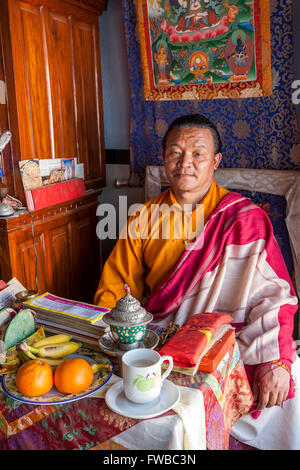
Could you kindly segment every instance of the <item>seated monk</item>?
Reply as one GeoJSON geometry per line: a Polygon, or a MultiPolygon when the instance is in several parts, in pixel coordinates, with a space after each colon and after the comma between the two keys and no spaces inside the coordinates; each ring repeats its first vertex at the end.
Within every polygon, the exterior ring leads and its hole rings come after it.
{"type": "Polygon", "coordinates": [[[297,381],[298,360],[292,336],[294,315],[297,310],[297,299],[278,245],[274,237],[272,225],[266,213],[251,201],[235,192],[231,192],[216,184],[213,175],[221,160],[222,143],[218,131],[212,122],[204,116],[196,114],[178,118],[170,126],[163,140],[163,158],[167,177],[172,187],[143,205],[139,214],[131,215],[125,228],[127,236],[120,237],[105,264],[95,297],[95,303],[108,308],[114,307],[117,300],[124,296],[124,282],[130,286],[132,294],[141,301],[146,300],[145,308],[155,316],[150,326],[160,333],[172,322],[182,326],[191,315],[202,312],[218,312],[230,314],[234,319],[237,341],[253,392],[255,411],[240,418],[233,426],[232,435],[239,440],[259,449],[300,449],[300,435],[297,431],[300,421],[300,402],[297,381]],[[170,229],[168,236],[163,236],[163,223],[167,220],[170,229]],[[166,207],[173,210],[165,211],[159,209],[166,207]]]}

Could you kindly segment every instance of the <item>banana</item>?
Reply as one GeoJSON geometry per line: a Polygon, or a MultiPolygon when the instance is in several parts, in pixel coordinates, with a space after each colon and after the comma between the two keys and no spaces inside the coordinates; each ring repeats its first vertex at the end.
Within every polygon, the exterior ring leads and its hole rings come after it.
{"type": "MultiPolygon", "coordinates": [[[[35,356],[30,352],[29,347],[29,346],[26,342],[22,342],[22,343],[17,344],[16,348],[20,357],[25,360],[27,356],[27,358],[32,359],[30,356],[35,356]]],[[[36,359],[36,357],[33,358],[36,359]]]]}
{"type": "MultiPolygon", "coordinates": [[[[73,353],[82,345],[74,342],[67,341],[69,342],[59,344],[55,344],[38,348],[31,346],[24,342],[18,345],[18,352],[19,358],[22,363],[32,360],[40,359],[41,360],[48,363],[51,366],[55,367],[65,360],[63,357],[73,353]],[[42,354],[48,354],[46,355],[42,356],[42,354]]],[[[91,365],[92,370],[94,374],[101,370],[112,370],[112,366],[108,363],[96,363],[91,365]]]]}
{"type": "Polygon", "coordinates": [[[24,352],[26,351],[21,351],[23,355],[24,359],[26,362],[30,360],[39,359],[38,357],[34,355],[31,351],[27,350],[29,351],[24,352]]]}
{"type": "Polygon", "coordinates": [[[38,356],[42,358],[55,358],[53,359],[61,358],[68,355],[76,352],[81,346],[81,344],[70,341],[58,344],[54,344],[37,348],[34,346],[28,346],[29,351],[38,356]]]}
{"type": "Polygon", "coordinates": [[[42,361],[47,363],[51,366],[55,367],[59,365],[64,359],[56,359],[46,358],[42,358],[36,357],[36,359],[40,359],[42,361]]]}
{"type": "Polygon", "coordinates": [[[22,351],[18,351],[18,353],[21,363],[24,363],[28,361],[29,359],[30,361],[30,358],[26,356],[26,354],[22,351]]]}
{"type": "Polygon", "coordinates": [[[51,336],[50,336],[43,339],[39,340],[32,345],[36,348],[38,348],[54,344],[64,343],[70,341],[72,337],[71,335],[63,334],[59,334],[51,336]]]}
{"type": "Polygon", "coordinates": [[[28,350],[27,352],[21,351],[19,351],[20,356],[22,363],[32,360],[41,360],[48,363],[51,366],[57,366],[65,359],[58,359],[42,358],[42,359],[35,355],[30,351],[28,350]]]}
{"type": "Polygon", "coordinates": [[[112,366],[111,365],[106,363],[107,364],[103,364],[97,363],[99,364],[95,363],[97,364],[92,364],[91,367],[94,374],[100,370],[103,369],[112,370],[112,366]]]}

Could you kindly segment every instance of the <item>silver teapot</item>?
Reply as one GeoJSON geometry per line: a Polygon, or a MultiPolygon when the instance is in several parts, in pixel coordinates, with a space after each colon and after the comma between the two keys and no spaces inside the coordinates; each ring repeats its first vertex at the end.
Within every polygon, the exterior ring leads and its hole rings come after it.
{"type": "Polygon", "coordinates": [[[124,287],[125,291],[125,296],[118,300],[115,307],[103,316],[103,321],[109,325],[113,337],[119,348],[124,351],[130,350],[139,347],[139,343],[145,336],[147,324],[152,321],[153,315],[145,310],[141,305],[139,301],[131,295],[129,286],[125,283],[124,287]]]}

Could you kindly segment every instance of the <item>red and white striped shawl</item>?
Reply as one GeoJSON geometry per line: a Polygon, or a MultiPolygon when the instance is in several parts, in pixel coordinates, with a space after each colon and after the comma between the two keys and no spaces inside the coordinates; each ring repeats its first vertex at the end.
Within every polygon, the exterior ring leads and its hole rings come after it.
{"type": "Polygon", "coordinates": [[[266,213],[251,201],[238,193],[230,192],[221,201],[209,217],[200,236],[189,245],[166,278],[157,287],[145,308],[154,314],[153,328],[165,327],[172,320],[182,325],[191,315],[202,312],[218,312],[230,314],[234,319],[233,325],[237,330],[237,338],[244,363],[251,365],[263,363],[280,358],[291,363],[295,360],[295,349],[292,337],[294,315],[297,310],[297,299],[279,247],[274,237],[272,224],[266,213]]]}

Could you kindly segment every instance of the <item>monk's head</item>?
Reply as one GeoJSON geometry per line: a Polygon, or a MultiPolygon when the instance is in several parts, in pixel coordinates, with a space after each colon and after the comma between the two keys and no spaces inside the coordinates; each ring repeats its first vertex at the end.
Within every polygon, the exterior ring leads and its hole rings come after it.
{"type": "Polygon", "coordinates": [[[222,142],[218,131],[214,124],[205,116],[198,114],[183,116],[172,122],[164,137],[162,142],[164,163],[167,177],[175,194],[178,199],[182,196],[187,200],[190,198],[192,202],[203,197],[209,188],[213,180],[214,172],[217,168],[222,158],[222,142]]]}

